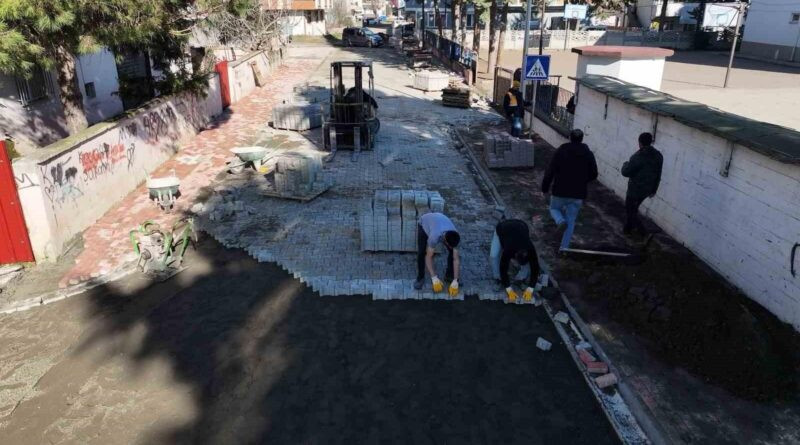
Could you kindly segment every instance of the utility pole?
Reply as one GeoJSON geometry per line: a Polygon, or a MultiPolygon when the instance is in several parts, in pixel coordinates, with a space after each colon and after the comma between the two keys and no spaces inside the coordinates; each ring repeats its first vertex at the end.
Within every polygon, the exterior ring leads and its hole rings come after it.
{"type": "Polygon", "coordinates": [[[540,31],[539,38],[539,52],[538,50],[539,55],[543,55],[543,47],[544,31],[545,11],[547,0],[541,0],[540,22],[539,31],[540,31]]]}
{"type": "MultiPolygon", "coordinates": [[[[526,15],[524,38],[521,69],[520,86],[522,92],[523,102],[522,106],[524,111],[525,105],[524,101],[527,95],[526,80],[526,64],[529,46],[530,24],[532,0],[527,0],[526,15]]],[[[530,135],[533,135],[533,109],[531,109],[531,120],[529,126],[530,135]]],[[[536,82],[534,85],[534,96],[533,100],[535,101],[536,89],[536,82]]],[[[524,118],[524,112],[523,113],[523,120],[524,118]]]]}
{"type": "Polygon", "coordinates": [[[422,37],[421,35],[423,46],[422,44],[424,50],[425,47],[426,38],[425,31],[426,19],[425,8],[425,4],[428,0],[421,0],[422,2],[422,27],[421,25],[422,37]]]}
{"type": "Polygon", "coordinates": [[[740,2],[737,6],[737,20],[733,42],[730,54],[728,66],[726,72],[724,81],[723,88],[726,88],[728,84],[730,73],[734,59],[738,37],[742,20],[742,16],[744,12],[744,4],[740,2]]]}

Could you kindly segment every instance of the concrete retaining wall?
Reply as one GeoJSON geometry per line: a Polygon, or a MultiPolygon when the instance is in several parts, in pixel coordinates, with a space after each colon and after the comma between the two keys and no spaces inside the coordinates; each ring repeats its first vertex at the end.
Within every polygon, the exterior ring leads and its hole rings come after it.
{"type": "Polygon", "coordinates": [[[33,156],[18,159],[12,164],[35,256],[37,261],[51,261],[57,258],[71,239],[92,224],[110,208],[138,186],[148,174],[177,151],[181,140],[195,134],[210,123],[212,117],[221,113],[222,109],[218,76],[210,78],[208,93],[206,98],[187,94],[158,99],[116,121],[100,123],[40,150],[33,156]]]}
{"type": "Polygon", "coordinates": [[[228,65],[230,83],[231,102],[236,103],[248,95],[258,86],[256,79],[255,69],[261,73],[262,79],[270,74],[282,62],[280,52],[268,53],[264,51],[255,52],[231,62],[228,65]]]}
{"type": "MultiPolygon", "coordinates": [[[[581,85],[579,92],[574,128],[584,129],[585,141],[596,155],[601,182],[623,198],[628,181],[620,173],[621,166],[637,148],[637,136],[644,131],[655,132],[655,146],[663,153],[664,162],[662,182],[656,197],[645,201],[642,210],[671,236],[682,243],[751,298],[761,304],[781,319],[800,329],[800,276],[793,278],[789,270],[792,246],[800,240],[800,165],[782,163],[716,136],[682,124],[668,117],[659,116],[581,85]],[[721,173],[730,160],[727,176],[721,173]],[[605,113],[606,99],[609,107],[605,113]]],[[[800,268],[799,258],[794,268],[800,268]]]]}

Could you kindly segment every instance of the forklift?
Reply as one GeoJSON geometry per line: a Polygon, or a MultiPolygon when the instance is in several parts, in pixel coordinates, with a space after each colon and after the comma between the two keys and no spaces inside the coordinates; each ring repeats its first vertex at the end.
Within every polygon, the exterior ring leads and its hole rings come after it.
{"type": "Polygon", "coordinates": [[[324,148],[330,152],[333,158],[339,148],[352,149],[353,153],[352,161],[357,161],[360,151],[374,148],[375,137],[380,127],[380,122],[377,117],[377,103],[374,98],[374,79],[371,61],[342,61],[330,63],[330,106],[328,115],[323,125],[324,148]],[[344,68],[352,68],[354,72],[354,86],[346,90],[343,78],[343,72],[344,68]],[[363,83],[363,77],[365,69],[368,77],[368,90],[364,92],[363,83]]]}

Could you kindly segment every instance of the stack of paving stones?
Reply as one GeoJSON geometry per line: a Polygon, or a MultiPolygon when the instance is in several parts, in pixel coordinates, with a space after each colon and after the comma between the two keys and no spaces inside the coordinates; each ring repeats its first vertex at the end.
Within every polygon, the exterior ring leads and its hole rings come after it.
{"type": "Polygon", "coordinates": [[[360,218],[361,250],[376,252],[380,251],[411,252],[417,252],[417,228],[419,217],[427,213],[444,211],[444,200],[438,192],[407,190],[380,190],[375,192],[374,197],[370,200],[365,200],[361,206],[360,218]]]}
{"type": "MultiPolygon", "coordinates": [[[[361,250],[360,221],[365,200],[375,202],[375,191],[395,187],[400,190],[400,218],[414,220],[417,213],[417,193],[412,206],[410,190],[436,190],[447,202],[447,215],[452,219],[460,233],[461,287],[464,293],[486,300],[506,301],[505,293],[494,284],[489,263],[489,249],[494,228],[497,222],[494,202],[482,193],[466,157],[453,147],[449,129],[430,125],[428,120],[418,120],[420,114],[458,122],[468,120],[476,124],[498,124],[504,121],[500,117],[489,114],[476,115],[468,110],[445,110],[431,101],[420,103],[419,99],[398,97],[392,108],[384,111],[385,123],[379,135],[375,150],[362,153],[356,164],[347,157],[336,157],[325,165],[325,172],[336,185],[332,190],[309,202],[281,199],[266,199],[259,191],[264,175],[246,177],[227,175],[221,183],[235,194],[233,214],[211,222],[205,210],[198,214],[197,222],[204,231],[228,248],[241,248],[258,261],[273,262],[322,296],[369,295],[376,300],[399,299],[435,299],[445,301],[462,300],[463,294],[451,299],[446,292],[433,293],[429,279],[421,291],[413,288],[416,272],[416,256],[410,253],[387,251],[365,252],[361,250]],[[238,201],[246,203],[243,211],[235,211],[238,201]]],[[[286,132],[288,144],[315,150],[311,143],[298,133],[286,132]]],[[[436,270],[444,271],[447,255],[440,254],[435,257],[436,270]]],[[[401,243],[407,243],[417,235],[401,228],[401,243]]],[[[515,304],[526,304],[520,297],[515,304]]]]}
{"type": "Polygon", "coordinates": [[[322,161],[317,157],[295,153],[282,155],[278,158],[275,164],[274,177],[274,190],[278,193],[285,196],[306,196],[311,194],[322,185],[323,181],[318,181],[318,176],[322,168],[322,161]]]}
{"type": "Polygon", "coordinates": [[[471,103],[470,91],[469,87],[463,85],[458,81],[451,80],[446,88],[442,89],[442,102],[444,106],[462,108],[471,108],[471,103]]]}
{"type": "Polygon", "coordinates": [[[273,126],[278,129],[285,129],[298,131],[302,131],[320,127],[322,124],[322,108],[319,104],[309,103],[294,103],[292,104],[284,104],[278,105],[273,108],[272,116],[273,126]]]}
{"type": "Polygon", "coordinates": [[[486,132],[484,138],[484,160],[488,168],[534,167],[534,154],[533,141],[514,137],[504,132],[486,132]]]}

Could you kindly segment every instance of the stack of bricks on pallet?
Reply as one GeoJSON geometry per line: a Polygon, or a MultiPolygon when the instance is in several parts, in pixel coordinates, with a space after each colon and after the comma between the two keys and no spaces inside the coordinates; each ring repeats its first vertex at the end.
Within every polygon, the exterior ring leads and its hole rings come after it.
{"type": "Polygon", "coordinates": [[[429,212],[444,212],[444,200],[438,192],[399,190],[380,190],[375,192],[373,199],[364,201],[361,206],[360,224],[361,232],[361,245],[363,251],[403,251],[412,252],[416,250],[418,218],[429,212]]]}
{"type": "Polygon", "coordinates": [[[484,139],[484,161],[489,168],[530,167],[534,167],[534,155],[533,142],[529,140],[517,138],[505,133],[495,132],[486,132],[484,139]]]}
{"type": "Polygon", "coordinates": [[[320,127],[322,124],[322,109],[319,104],[301,103],[295,104],[284,104],[275,106],[272,115],[274,128],[300,131],[320,127]]]}
{"type": "Polygon", "coordinates": [[[283,195],[298,196],[305,196],[312,192],[317,178],[317,174],[321,168],[321,161],[313,156],[303,156],[294,154],[292,155],[282,155],[276,162],[274,177],[274,187],[277,192],[283,195]]]}

